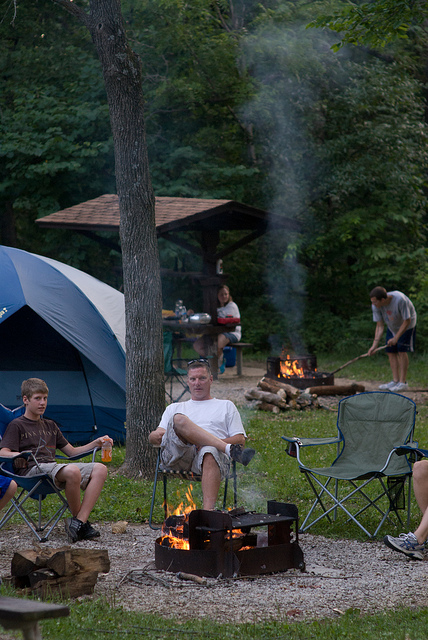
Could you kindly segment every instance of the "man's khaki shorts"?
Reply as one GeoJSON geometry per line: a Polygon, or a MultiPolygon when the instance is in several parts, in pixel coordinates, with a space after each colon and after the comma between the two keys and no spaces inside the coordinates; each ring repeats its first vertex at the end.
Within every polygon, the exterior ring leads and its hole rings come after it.
{"type": "Polygon", "coordinates": [[[82,490],[85,490],[89,482],[95,463],[58,463],[54,462],[52,463],[40,463],[36,466],[32,467],[25,475],[29,477],[36,475],[42,472],[50,476],[52,480],[54,480],[56,486],[62,490],[65,488],[65,483],[57,480],[56,476],[59,471],[70,464],[76,465],[79,469],[81,474],[81,481],[80,486],[82,490]]]}
{"type": "Polygon", "coordinates": [[[161,468],[187,472],[191,471],[196,474],[201,474],[204,455],[208,453],[212,454],[219,467],[222,480],[228,476],[230,465],[230,459],[225,454],[214,447],[206,446],[198,448],[194,445],[183,443],[172,428],[168,428],[161,447],[161,468]]]}

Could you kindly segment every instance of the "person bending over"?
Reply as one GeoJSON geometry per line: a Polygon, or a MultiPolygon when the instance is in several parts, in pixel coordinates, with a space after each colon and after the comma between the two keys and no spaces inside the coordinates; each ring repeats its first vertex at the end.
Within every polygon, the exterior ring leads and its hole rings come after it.
{"type": "Polygon", "coordinates": [[[407,374],[409,363],[408,352],[413,352],[414,348],[417,316],[414,306],[408,297],[399,291],[392,291],[388,292],[382,287],[377,286],[369,293],[372,305],[373,319],[376,323],[375,336],[372,345],[368,351],[369,356],[373,355],[378,347],[384,330],[384,325],[387,324],[386,347],[393,379],[388,383],[380,385],[379,388],[399,393],[408,389],[407,374]]]}

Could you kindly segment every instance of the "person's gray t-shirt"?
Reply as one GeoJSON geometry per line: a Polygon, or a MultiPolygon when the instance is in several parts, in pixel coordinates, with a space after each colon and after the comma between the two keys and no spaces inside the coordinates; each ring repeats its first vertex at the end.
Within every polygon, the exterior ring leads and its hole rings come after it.
{"type": "Polygon", "coordinates": [[[372,305],[373,317],[374,322],[383,321],[394,335],[397,333],[404,320],[410,319],[411,321],[408,327],[410,329],[416,326],[417,316],[416,311],[413,304],[407,296],[399,291],[392,291],[387,293],[392,299],[389,305],[384,306],[379,309],[372,305]]]}

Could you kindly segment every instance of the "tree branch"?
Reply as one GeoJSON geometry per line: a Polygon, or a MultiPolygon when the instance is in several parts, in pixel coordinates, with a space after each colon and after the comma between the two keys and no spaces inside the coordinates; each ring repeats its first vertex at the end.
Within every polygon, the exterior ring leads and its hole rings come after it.
{"type": "Polygon", "coordinates": [[[89,16],[83,8],[79,7],[76,3],[69,0],[51,0],[56,4],[60,6],[80,21],[86,26],[89,27],[89,16]]]}

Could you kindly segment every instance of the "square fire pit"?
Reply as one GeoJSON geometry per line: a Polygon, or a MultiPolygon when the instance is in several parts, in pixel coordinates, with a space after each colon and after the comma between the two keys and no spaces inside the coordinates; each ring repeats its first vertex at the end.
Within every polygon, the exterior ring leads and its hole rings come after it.
{"type": "Polygon", "coordinates": [[[195,575],[207,577],[231,577],[235,575],[256,575],[284,571],[291,568],[305,569],[303,553],[298,543],[298,511],[295,505],[271,501],[267,502],[267,513],[246,512],[242,509],[229,512],[194,510],[189,514],[188,531],[188,549],[173,547],[173,540],[168,536],[162,536],[155,541],[155,560],[156,568],[174,572],[184,571],[195,575]],[[251,529],[265,527],[268,531],[254,532],[251,529]]]}

